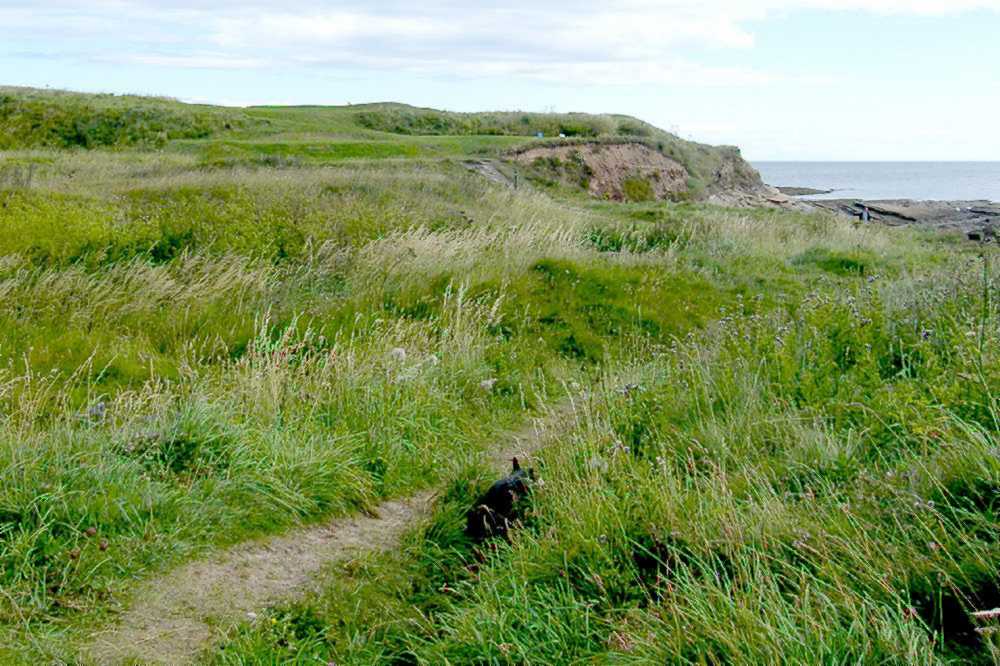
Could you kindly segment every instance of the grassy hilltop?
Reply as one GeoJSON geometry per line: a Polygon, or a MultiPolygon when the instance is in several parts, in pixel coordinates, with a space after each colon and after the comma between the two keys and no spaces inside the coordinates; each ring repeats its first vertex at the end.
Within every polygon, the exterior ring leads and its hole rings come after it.
{"type": "Polygon", "coordinates": [[[431,517],[411,526],[400,548],[329,565],[316,589],[237,621],[208,617],[214,640],[192,646],[202,664],[901,663],[993,662],[991,621],[971,614],[1000,605],[998,514],[1000,510],[1000,299],[994,248],[816,215],[685,202],[607,202],[528,169],[518,190],[469,170],[462,162],[489,159],[499,168],[538,131],[576,141],[639,140],[682,164],[707,184],[726,151],[688,143],[634,119],[617,116],[446,113],[397,105],[224,109],[146,98],[97,96],[0,88],[0,507],[0,663],[87,663],[90,639],[136,603],[136,582],[243,541],[371,509],[383,500],[440,488],[431,517]],[[481,461],[498,436],[559,405],[570,417],[545,437],[529,514],[509,542],[478,550],[462,535],[464,513],[496,474],[481,461]]]}
{"type": "Polygon", "coordinates": [[[690,173],[692,192],[701,193],[722,168],[739,159],[737,149],[713,147],[684,140],[632,117],[613,115],[519,113],[455,113],[391,103],[333,107],[255,107],[239,109],[190,105],[163,98],[84,94],[0,87],[0,149],[159,149],[192,157],[200,165],[256,164],[264,166],[295,166],[330,163],[348,159],[492,157],[528,146],[592,141],[630,141],[643,143],[684,165],[690,173]],[[545,135],[544,143],[533,140],[538,133],[545,135]]]}

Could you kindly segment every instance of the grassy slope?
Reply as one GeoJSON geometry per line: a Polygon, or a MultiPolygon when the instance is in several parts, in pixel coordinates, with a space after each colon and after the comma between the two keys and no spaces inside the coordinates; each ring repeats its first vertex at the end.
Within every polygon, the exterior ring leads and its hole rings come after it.
{"type": "Polygon", "coordinates": [[[357,125],[352,109],[247,110],[251,123],[210,138],[172,140],[161,153],[22,151],[0,153],[8,177],[0,194],[0,319],[0,624],[2,660],[71,658],[76,640],[127,598],[128,582],[211,547],[336,514],[446,480],[452,487],[431,524],[416,527],[407,549],[332,573],[327,591],[240,628],[206,661],[270,664],[284,660],[554,663],[571,659],[757,662],[934,660],[983,652],[965,611],[996,602],[995,540],[997,343],[995,278],[981,278],[982,261],[961,248],[899,230],[860,228],[829,218],[673,204],[616,205],[498,188],[442,158],[501,148],[519,137],[394,135],[357,125]],[[527,528],[481,562],[460,535],[461,513],[486,479],[465,461],[499,430],[580,387],[593,387],[574,430],[558,435],[541,460],[545,480],[527,528]],[[616,387],[637,380],[644,389],[624,397],[616,387]]]}
{"type": "Polygon", "coordinates": [[[687,141],[637,119],[618,115],[520,113],[455,113],[391,103],[335,107],[254,107],[242,109],[189,105],[166,99],[86,94],[0,87],[0,149],[51,148],[162,148],[195,156],[203,164],[215,166],[254,162],[267,166],[331,163],[343,160],[391,158],[493,156],[536,143],[535,134],[542,132],[548,143],[601,140],[642,142],[685,165],[691,175],[691,191],[698,196],[711,186],[717,172],[739,151],[730,147],[714,147],[687,141]]]}

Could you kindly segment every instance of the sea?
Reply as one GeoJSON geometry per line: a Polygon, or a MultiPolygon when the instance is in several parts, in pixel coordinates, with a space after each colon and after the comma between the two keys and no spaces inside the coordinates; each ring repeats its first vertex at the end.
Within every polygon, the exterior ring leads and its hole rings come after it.
{"type": "Polygon", "coordinates": [[[751,163],[757,168],[765,182],[773,186],[805,187],[822,190],[835,190],[829,194],[802,197],[809,199],[855,199],[864,200],[897,199],[961,201],[970,200],[986,200],[1000,202],[1000,162],[807,162],[761,161],[751,163]]]}

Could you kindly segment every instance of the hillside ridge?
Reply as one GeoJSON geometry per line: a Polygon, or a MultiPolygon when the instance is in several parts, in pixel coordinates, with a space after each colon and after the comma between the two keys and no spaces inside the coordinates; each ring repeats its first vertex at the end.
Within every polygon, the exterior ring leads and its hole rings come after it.
{"type": "Polygon", "coordinates": [[[639,180],[640,199],[650,192],[653,199],[676,198],[713,201],[734,205],[765,205],[780,195],[764,185],[758,173],[743,160],[737,147],[707,145],[686,140],[637,118],[619,114],[504,112],[453,112],[389,102],[339,106],[312,105],[227,107],[185,103],[168,97],[81,93],[0,86],[0,150],[37,149],[87,149],[197,151],[208,166],[229,166],[247,162],[271,165],[291,160],[323,163],[342,160],[417,157],[487,156],[514,160],[526,151],[550,150],[552,156],[568,153],[562,146],[573,145],[588,153],[595,150],[586,146],[640,144],[648,149],[643,158],[609,166],[611,171],[620,172],[613,186],[593,189],[586,183],[582,190],[599,197],[625,200],[620,180],[639,180]]]}

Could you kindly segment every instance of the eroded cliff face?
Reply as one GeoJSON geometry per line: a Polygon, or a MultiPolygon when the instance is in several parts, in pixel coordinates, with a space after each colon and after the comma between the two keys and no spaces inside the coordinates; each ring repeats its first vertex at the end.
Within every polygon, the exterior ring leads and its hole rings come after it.
{"type": "Polygon", "coordinates": [[[582,187],[596,197],[618,201],[641,200],[698,200],[732,206],[749,206],[788,205],[791,200],[763,182],[758,172],[744,160],[736,148],[700,146],[699,159],[689,167],[645,143],[637,142],[596,142],[565,145],[532,147],[511,155],[514,161],[532,171],[536,177],[582,187]]]}
{"type": "Polygon", "coordinates": [[[514,160],[541,173],[584,187],[594,196],[617,201],[640,199],[665,199],[674,198],[688,191],[689,173],[680,163],[641,143],[609,144],[605,142],[559,146],[531,148],[516,155],[514,160]]]}
{"type": "Polygon", "coordinates": [[[744,207],[797,207],[795,200],[783,194],[776,188],[764,183],[758,171],[743,159],[738,149],[734,147],[714,147],[716,160],[703,199],[709,202],[727,206],[744,207]]]}

